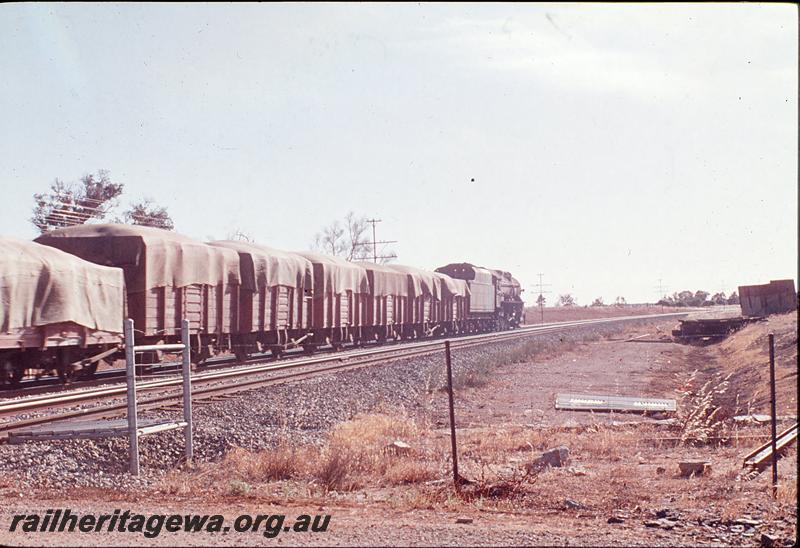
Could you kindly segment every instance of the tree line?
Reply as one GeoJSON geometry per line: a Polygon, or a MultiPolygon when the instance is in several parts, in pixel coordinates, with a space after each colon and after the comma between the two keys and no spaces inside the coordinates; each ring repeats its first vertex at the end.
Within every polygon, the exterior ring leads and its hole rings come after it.
{"type": "MultiPolygon", "coordinates": [[[[684,290],[662,298],[655,304],[659,305],[675,307],[701,307],[705,306],[739,304],[739,297],[736,291],[727,296],[723,291],[712,295],[708,292],[701,290],[693,292],[688,290],[684,290]]],[[[577,301],[570,293],[559,295],[554,305],[568,307],[578,305],[577,301]]],[[[603,297],[598,297],[592,302],[590,306],[594,307],[609,306],[604,303],[603,297]]],[[[625,297],[617,296],[612,306],[625,306],[627,303],[625,297]]],[[[545,306],[546,302],[546,298],[540,294],[536,301],[536,306],[545,306]]]]}
{"type": "Polygon", "coordinates": [[[684,307],[697,307],[717,305],[724,305],[739,304],[739,297],[736,291],[727,296],[723,291],[712,295],[708,292],[700,290],[694,292],[687,290],[676,292],[659,300],[656,304],[665,306],[684,307]]]}

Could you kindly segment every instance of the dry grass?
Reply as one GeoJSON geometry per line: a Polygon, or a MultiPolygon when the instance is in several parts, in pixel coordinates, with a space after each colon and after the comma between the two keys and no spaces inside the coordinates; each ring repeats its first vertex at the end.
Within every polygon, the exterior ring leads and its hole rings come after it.
{"type": "Polygon", "coordinates": [[[159,490],[171,494],[188,494],[199,483],[211,489],[221,489],[229,495],[248,495],[259,485],[282,480],[300,480],[319,487],[324,491],[349,491],[372,485],[399,485],[423,482],[438,477],[440,457],[435,450],[417,444],[425,438],[414,420],[379,414],[360,416],[338,425],[331,431],[325,444],[321,447],[310,446],[294,447],[284,444],[273,449],[256,452],[236,448],[226,454],[221,462],[204,464],[189,475],[179,472],[168,475],[159,490]],[[408,449],[392,447],[393,442],[414,440],[408,449]]]}
{"type": "Polygon", "coordinates": [[[419,457],[418,448],[413,446],[400,454],[389,447],[395,440],[404,441],[419,438],[419,429],[415,422],[409,419],[392,417],[387,415],[368,415],[357,417],[351,421],[337,425],[331,433],[327,444],[320,454],[316,467],[316,476],[326,489],[351,490],[360,487],[371,477],[388,477],[391,484],[419,481],[430,478],[431,473],[414,461],[415,457],[419,457]]]}
{"type": "Polygon", "coordinates": [[[783,503],[796,504],[798,499],[797,485],[796,481],[787,481],[778,485],[777,494],[777,500],[783,503]]]}
{"type": "MultiPolygon", "coordinates": [[[[336,427],[322,446],[286,447],[255,453],[239,449],[230,452],[221,462],[204,464],[192,471],[172,474],[163,484],[160,491],[172,494],[203,493],[226,497],[257,499],[276,492],[274,484],[289,486],[277,489],[288,497],[305,496],[322,502],[330,496],[341,497],[352,491],[385,493],[390,504],[402,510],[439,508],[457,511],[473,508],[506,511],[563,509],[566,497],[577,500],[589,511],[604,515],[619,509],[631,511],[663,505],[664,496],[671,496],[675,508],[696,508],[698,512],[717,504],[720,518],[731,519],[747,514],[747,504],[754,500],[770,501],[769,490],[764,481],[735,481],[741,469],[741,450],[728,447],[659,447],[647,439],[663,434],[663,427],[642,423],[635,425],[586,424],[579,427],[526,427],[517,425],[461,431],[459,435],[459,463],[462,476],[473,481],[456,494],[450,481],[449,438],[443,430],[434,430],[409,418],[379,414],[359,416],[336,427]],[[527,465],[543,451],[563,444],[569,448],[571,462],[565,467],[531,471],[527,465]],[[680,478],[678,471],[678,461],[700,457],[713,461],[710,477],[680,478]],[[410,447],[401,451],[386,449],[397,439],[406,442],[410,447]]],[[[796,496],[796,468],[786,458],[782,460],[780,500],[785,505],[796,496]]]]}
{"type": "Polygon", "coordinates": [[[688,375],[677,392],[679,396],[677,404],[678,411],[677,416],[679,426],[681,443],[706,444],[712,438],[727,437],[727,423],[724,419],[732,418],[720,412],[722,408],[719,403],[720,398],[729,390],[731,373],[723,378],[716,377],[706,381],[703,385],[697,387],[699,374],[697,370],[688,375]]]}
{"type": "Polygon", "coordinates": [[[731,389],[726,400],[722,401],[722,405],[729,408],[731,413],[743,413],[749,410],[755,413],[767,413],[769,408],[769,368],[768,333],[772,332],[775,336],[776,381],[778,414],[797,414],[797,359],[797,313],[792,313],[769,316],[766,321],[749,325],[719,344],[709,348],[713,371],[721,375],[731,375],[731,389]]]}
{"type": "MultiPolygon", "coordinates": [[[[610,305],[601,307],[582,306],[560,307],[544,307],[544,323],[590,319],[637,315],[658,314],[676,312],[685,312],[692,309],[677,307],[664,307],[653,305],[629,305],[621,306],[610,305]]],[[[541,323],[540,309],[534,306],[525,308],[526,323],[532,324],[541,323]]]]}
{"type": "Polygon", "coordinates": [[[281,444],[276,449],[254,454],[237,447],[226,455],[222,465],[233,472],[233,477],[245,481],[263,482],[267,481],[289,479],[297,475],[300,470],[300,464],[302,460],[301,451],[286,444],[281,444]]]}

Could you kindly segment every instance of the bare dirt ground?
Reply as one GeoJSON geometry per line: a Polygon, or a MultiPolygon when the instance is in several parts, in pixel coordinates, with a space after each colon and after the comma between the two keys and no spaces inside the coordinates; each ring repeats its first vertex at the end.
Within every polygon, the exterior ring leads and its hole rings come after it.
{"type": "Polygon", "coordinates": [[[241,545],[269,544],[301,545],[760,545],[764,534],[776,545],[793,545],[797,535],[797,453],[793,448],[780,462],[778,499],[771,499],[768,472],[749,480],[742,477],[742,457],[766,439],[768,425],[742,426],[732,420],[734,414],[767,412],[764,339],[767,332],[775,332],[778,350],[779,414],[797,416],[797,319],[792,313],[747,327],[721,344],[699,347],[663,342],[637,343],[624,341],[632,336],[655,341],[669,333],[676,321],[655,321],[596,340],[566,341],[542,348],[535,345],[462,382],[456,396],[460,474],[472,481],[457,497],[449,480],[451,467],[446,393],[433,387],[414,410],[382,409],[335,426],[322,446],[282,446],[268,452],[232,451],[221,461],[171,473],[160,486],[141,492],[116,492],[110,489],[53,491],[0,482],[0,544],[241,545]],[[144,513],[221,514],[231,521],[239,514],[287,514],[289,521],[299,514],[331,514],[330,526],[325,533],[285,533],[269,540],[260,533],[164,533],[151,539],[135,533],[20,534],[7,532],[13,513],[68,507],[74,512],[109,513],[118,508],[144,513]],[[679,410],[672,425],[639,415],[558,411],[552,406],[557,392],[570,392],[676,398],[679,410]],[[566,445],[570,458],[566,466],[527,472],[525,467],[543,451],[566,445]],[[711,463],[711,475],[687,478],[678,475],[678,461],[697,458],[711,463]],[[408,445],[390,446],[397,439],[408,445]]]}

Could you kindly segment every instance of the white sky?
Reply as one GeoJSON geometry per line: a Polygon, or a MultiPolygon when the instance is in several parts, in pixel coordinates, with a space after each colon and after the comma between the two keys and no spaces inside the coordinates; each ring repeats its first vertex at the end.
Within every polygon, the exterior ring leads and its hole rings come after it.
{"type": "Polygon", "coordinates": [[[430,269],[449,262],[466,261],[511,271],[527,288],[530,302],[539,271],[553,294],[572,292],[580,304],[624,294],[628,301],[653,301],[659,277],[670,291],[703,289],[714,292],[783,277],[797,278],[798,10],[792,5],[725,4],[685,5],[544,5],[522,4],[316,4],[198,5],[0,4],[0,179],[2,187],[0,234],[29,238],[37,233],[29,222],[35,192],[44,192],[55,177],[69,182],[103,167],[125,186],[128,199],[150,196],[170,210],[178,231],[197,238],[224,238],[237,227],[265,244],[284,249],[307,249],[321,226],[351,211],[383,219],[378,238],[398,240],[399,262],[430,269]]]}

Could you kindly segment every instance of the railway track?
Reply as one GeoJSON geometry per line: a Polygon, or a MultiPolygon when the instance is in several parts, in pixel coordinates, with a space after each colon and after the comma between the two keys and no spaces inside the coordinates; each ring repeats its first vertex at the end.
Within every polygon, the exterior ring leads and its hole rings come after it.
{"type": "MultiPolygon", "coordinates": [[[[202,399],[249,390],[263,386],[297,380],[317,375],[362,367],[391,360],[406,359],[443,351],[443,338],[354,350],[321,356],[249,365],[223,370],[192,373],[193,399],[202,399]]],[[[8,401],[0,404],[0,419],[38,411],[58,409],[122,398],[126,395],[126,385],[108,387],[99,387],[68,393],[48,394],[8,401]]],[[[683,316],[688,313],[671,313],[586,320],[528,326],[510,331],[450,337],[452,349],[461,349],[556,332],[566,329],[633,321],[683,316]]],[[[87,417],[102,418],[125,415],[126,403],[122,402],[31,418],[11,420],[0,424],[0,441],[5,441],[10,431],[62,420],[87,417]]],[[[137,384],[140,409],[158,407],[181,397],[181,379],[176,377],[145,381],[137,384]]]]}
{"type": "MultiPolygon", "coordinates": [[[[768,467],[771,462],[773,452],[771,439],[750,453],[745,457],[743,466],[747,467],[756,472],[759,472],[768,467]]],[[[795,424],[778,434],[776,438],[776,445],[777,453],[779,454],[792,444],[796,443],[798,434],[798,426],[796,422],[795,424]]]]}

